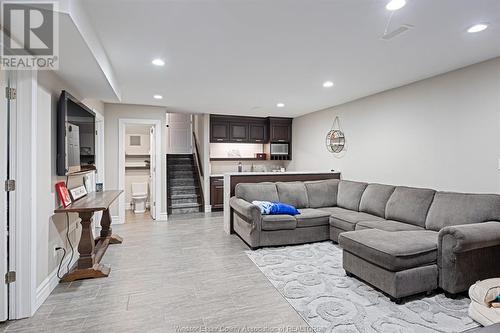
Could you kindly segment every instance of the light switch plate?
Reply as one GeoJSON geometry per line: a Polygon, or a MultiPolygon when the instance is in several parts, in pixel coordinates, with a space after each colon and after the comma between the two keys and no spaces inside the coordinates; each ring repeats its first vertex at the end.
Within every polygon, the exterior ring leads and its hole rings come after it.
{"type": "Polygon", "coordinates": [[[498,159],[498,170],[500,170],[500,159],[498,159]]]}

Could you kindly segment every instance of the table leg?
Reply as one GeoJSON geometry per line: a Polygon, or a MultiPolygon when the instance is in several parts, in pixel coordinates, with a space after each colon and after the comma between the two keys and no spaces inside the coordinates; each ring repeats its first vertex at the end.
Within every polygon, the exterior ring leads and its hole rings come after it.
{"type": "MultiPolygon", "coordinates": [[[[109,276],[110,268],[103,265],[96,261],[95,254],[95,245],[91,228],[93,212],[80,212],[79,215],[82,228],[80,241],[78,245],[79,258],[75,267],[62,278],[62,281],[67,282],[88,278],[105,277],[109,276]]],[[[106,244],[103,245],[99,244],[102,248],[99,258],[101,258],[105,250],[106,244]]]]}
{"type": "Polygon", "coordinates": [[[101,238],[110,238],[109,243],[112,244],[121,244],[124,240],[119,236],[115,234],[115,235],[112,234],[111,221],[111,216],[108,208],[107,210],[103,211],[102,217],[100,222],[101,226],[101,230],[100,235],[101,238]]]}
{"type": "Polygon", "coordinates": [[[80,254],[77,264],[77,269],[84,269],[93,267],[94,263],[94,247],[95,247],[93,239],[91,227],[91,223],[93,212],[80,212],[79,216],[81,220],[80,222],[82,226],[81,236],[80,241],[78,246],[78,250],[80,254]]]}

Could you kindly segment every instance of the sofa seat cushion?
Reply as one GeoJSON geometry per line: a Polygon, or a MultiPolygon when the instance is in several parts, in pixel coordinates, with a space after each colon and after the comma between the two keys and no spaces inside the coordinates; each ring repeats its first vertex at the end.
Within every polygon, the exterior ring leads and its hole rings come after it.
{"type": "Polygon", "coordinates": [[[295,229],[297,225],[297,221],[295,217],[290,215],[263,215],[262,218],[262,230],[268,231],[279,230],[291,230],[295,229]]]}
{"type": "Polygon", "coordinates": [[[346,231],[350,231],[354,230],[357,223],[361,221],[378,220],[383,220],[382,218],[369,214],[361,212],[354,211],[337,207],[333,207],[329,208],[319,208],[331,214],[329,221],[330,225],[335,227],[346,231]]]}
{"type": "Polygon", "coordinates": [[[320,226],[329,224],[329,220],[330,214],[326,212],[316,209],[300,209],[300,214],[295,216],[297,223],[297,228],[305,227],[320,226]]]}
{"type": "Polygon", "coordinates": [[[390,232],[374,229],[370,229],[340,233],[339,244],[345,250],[367,261],[393,272],[437,263],[437,251],[438,233],[433,231],[424,230],[418,231],[404,231],[390,232]]]}
{"type": "Polygon", "coordinates": [[[356,224],[355,230],[376,229],[388,231],[392,232],[397,231],[425,230],[424,228],[409,224],[391,220],[379,220],[375,221],[361,221],[356,224]]]}

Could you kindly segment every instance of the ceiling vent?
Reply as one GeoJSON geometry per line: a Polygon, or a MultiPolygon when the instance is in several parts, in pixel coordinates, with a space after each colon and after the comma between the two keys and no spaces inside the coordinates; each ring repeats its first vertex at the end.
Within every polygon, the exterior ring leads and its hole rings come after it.
{"type": "Polygon", "coordinates": [[[380,39],[387,40],[387,41],[392,39],[406,32],[414,27],[414,26],[407,24],[405,24],[390,32],[385,33],[380,39]]]}

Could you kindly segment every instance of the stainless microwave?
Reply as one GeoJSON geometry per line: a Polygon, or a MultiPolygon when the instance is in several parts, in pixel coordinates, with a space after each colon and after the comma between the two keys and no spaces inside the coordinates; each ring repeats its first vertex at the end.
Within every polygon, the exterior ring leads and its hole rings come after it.
{"type": "Polygon", "coordinates": [[[289,153],[289,144],[287,143],[271,143],[270,146],[270,154],[273,155],[288,155],[289,153]]]}

